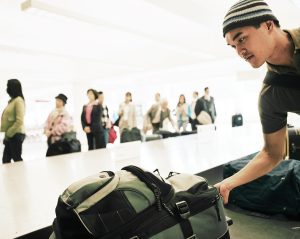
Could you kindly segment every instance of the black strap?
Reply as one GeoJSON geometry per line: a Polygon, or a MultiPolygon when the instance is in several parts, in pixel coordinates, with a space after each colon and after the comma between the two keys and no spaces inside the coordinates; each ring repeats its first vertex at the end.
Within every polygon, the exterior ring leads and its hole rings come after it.
{"type": "Polygon", "coordinates": [[[180,226],[185,239],[197,239],[196,235],[194,234],[192,226],[189,220],[187,218],[186,220],[182,220],[180,223],[180,226]]]}
{"type": "Polygon", "coordinates": [[[140,168],[136,166],[131,165],[123,168],[122,169],[130,172],[136,176],[150,188],[154,193],[155,194],[156,192],[154,191],[158,189],[160,194],[162,197],[163,198],[170,194],[171,190],[172,190],[172,186],[162,181],[156,177],[156,176],[149,172],[147,172],[140,168]]]}
{"type": "Polygon", "coordinates": [[[264,82],[264,83],[268,85],[277,86],[281,87],[299,89],[300,91],[300,77],[299,75],[291,74],[279,74],[274,72],[268,71],[265,77],[264,82]]]}

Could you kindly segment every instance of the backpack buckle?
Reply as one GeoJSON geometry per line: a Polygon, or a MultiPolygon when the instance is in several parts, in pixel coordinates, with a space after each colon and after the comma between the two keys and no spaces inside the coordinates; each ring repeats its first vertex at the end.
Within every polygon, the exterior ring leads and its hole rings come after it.
{"type": "MultiPolygon", "coordinates": [[[[186,201],[182,201],[175,203],[175,204],[181,218],[183,219],[187,219],[190,215],[190,210],[188,205],[186,201]]],[[[192,239],[195,237],[190,237],[187,239],[192,239]]]]}

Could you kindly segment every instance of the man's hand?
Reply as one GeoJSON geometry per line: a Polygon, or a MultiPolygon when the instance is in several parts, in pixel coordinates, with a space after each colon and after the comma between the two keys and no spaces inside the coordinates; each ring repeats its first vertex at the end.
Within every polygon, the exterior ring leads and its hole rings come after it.
{"type": "Polygon", "coordinates": [[[218,188],[218,189],[220,193],[223,198],[224,205],[225,204],[229,203],[228,202],[229,196],[231,190],[228,183],[227,184],[225,180],[224,180],[221,182],[216,184],[215,187],[218,188]]]}

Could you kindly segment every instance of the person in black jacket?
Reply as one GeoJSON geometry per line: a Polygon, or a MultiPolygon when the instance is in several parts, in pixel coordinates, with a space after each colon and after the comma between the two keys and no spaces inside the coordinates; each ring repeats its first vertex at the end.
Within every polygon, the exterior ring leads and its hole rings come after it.
{"type": "Polygon", "coordinates": [[[207,87],[205,87],[204,92],[205,90],[205,95],[197,100],[194,111],[196,116],[196,118],[194,122],[195,125],[201,124],[198,120],[197,118],[202,111],[205,111],[208,115],[209,118],[210,116],[211,123],[214,123],[216,118],[216,111],[213,97],[209,96],[209,88],[207,87]]]}
{"type": "Polygon", "coordinates": [[[216,111],[215,102],[214,104],[214,99],[209,93],[209,88],[207,87],[206,86],[204,90],[205,94],[199,99],[202,99],[203,103],[204,109],[211,117],[213,123],[214,123],[217,115],[216,111]]]}
{"type": "Polygon", "coordinates": [[[88,100],[89,98],[89,103],[85,105],[84,105],[81,116],[81,121],[83,129],[87,135],[88,147],[89,150],[97,149],[106,147],[104,133],[104,131],[101,120],[102,116],[103,109],[102,108],[98,101],[98,95],[97,91],[93,89],[89,89],[87,92],[88,100]]]}

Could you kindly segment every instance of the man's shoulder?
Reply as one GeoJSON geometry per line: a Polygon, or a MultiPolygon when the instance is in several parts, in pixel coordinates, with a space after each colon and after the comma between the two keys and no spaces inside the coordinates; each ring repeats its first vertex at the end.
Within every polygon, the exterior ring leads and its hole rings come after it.
{"type": "Polygon", "coordinates": [[[299,28],[284,30],[289,33],[295,45],[295,50],[296,50],[300,49],[300,26],[299,28]]]}

